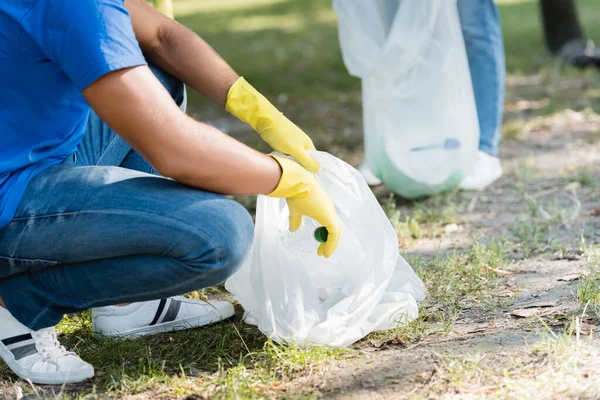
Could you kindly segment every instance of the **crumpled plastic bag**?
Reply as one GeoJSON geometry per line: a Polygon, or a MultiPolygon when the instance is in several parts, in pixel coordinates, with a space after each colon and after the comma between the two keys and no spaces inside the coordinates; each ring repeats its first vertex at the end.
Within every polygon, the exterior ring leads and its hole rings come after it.
{"type": "Polygon", "coordinates": [[[347,346],[376,330],[390,329],[407,323],[418,315],[417,302],[424,297],[425,290],[421,281],[411,268],[399,254],[397,235],[380,205],[360,174],[352,167],[328,153],[314,152],[314,156],[321,166],[317,179],[334,202],[342,227],[339,246],[329,260],[316,255],[318,244],[313,233],[319,226],[316,221],[304,216],[299,231],[289,232],[289,212],[285,200],[259,196],[257,202],[255,237],[250,253],[240,269],[226,283],[226,289],[232,293],[245,310],[245,321],[258,327],[268,337],[280,343],[308,346],[313,345],[347,346]]]}
{"type": "Polygon", "coordinates": [[[363,103],[363,117],[366,161],[371,170],[393,191],[406,198],[416,198],[441,192],[457,186],[466,174],[471,172],[477,154],[479,138],[479,126],[467,57],[455,0],[333,0],[333,6],[339,17],[339,37],[345,64],[351,74],[362,79],[363,103]]]}

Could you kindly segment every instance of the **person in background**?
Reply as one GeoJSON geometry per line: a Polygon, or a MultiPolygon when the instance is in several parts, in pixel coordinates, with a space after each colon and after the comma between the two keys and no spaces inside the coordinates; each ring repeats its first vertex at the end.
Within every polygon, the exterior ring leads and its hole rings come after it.
{"type": "Polygon", "coordinates": [[[551,54],[560,58],[565,64],[574,66],[583,69],[589,67],[595,67],[600,68],[600,48],[596,47],[593,41],[587,38],[580,22],[575,0],[539,0],[540,11],[546,45],[551,54]]]}
{"type": "MultiPolygon", "coordinates": [[[[504,103],[505,87],[505,57],[501,23],[498,8],[493,0],[457,0],[457,6],[468,59],[480,129],[479,149],[476,162],[471,173],[464,178],[459,187],[465,190],[483,190],[503,175],[503,170],[498,155],[504,103]]],[[[382,184],[364,162],[358,169],[368,183],[372,186],[382,184]]],[[[398,0],[388,0],[388,9],[391,15],[395,14],[398,4],[398,0]]]]}
{"type": "Polygon", "coordinates": [[[218,284],[237,271],[252,243],[253,225],[249,212],[224,194],[265,195],[288,200],[290,231],[298,229],[304,216],[313,218],[328,230],[328,239],[315,251],[328,258],[338,245],[340,226],[333,203],[313,175],[320,167],[309,153],[315,149],[310,138],[232,69],[198,36],[140,0],[73,1],[69,0],[17,0],[0,3],[0,356],[15,374],[34,383],[55,384],[82,381],[95,375],[93,367],[60,345],[54,327],[67,314],[91,309],[93,331],[100,336],[136,336],[206,325],[234,315],[232,305],[226,302],[207,303],[175,295],[218,284]],[[273,149],[292,156],[299,162],[259,153],[210,126],[194,120],[184,113],[184,83],[227,109],[232,114],[251,125],[273,149]]]}

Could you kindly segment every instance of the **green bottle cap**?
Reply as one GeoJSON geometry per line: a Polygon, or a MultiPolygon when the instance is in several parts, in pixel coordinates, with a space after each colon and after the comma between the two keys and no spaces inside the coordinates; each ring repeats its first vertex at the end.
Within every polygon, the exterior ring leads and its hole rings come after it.
{"type": "Polygon", "coordinates": [[[318,242],[323,243],[327,241],[328,237],[328,232],[326,228],[324,227],[318,227],[314,232],[314,237],[318,242]]]}

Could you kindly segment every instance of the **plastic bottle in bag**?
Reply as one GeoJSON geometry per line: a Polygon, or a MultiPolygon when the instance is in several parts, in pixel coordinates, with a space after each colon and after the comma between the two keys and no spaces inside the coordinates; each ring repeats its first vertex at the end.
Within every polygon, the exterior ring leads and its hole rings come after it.
{"type": "Polygon", "coordinates": [[[316,255],[318,244],[314,232],[320,228],[315,220],[304,217],[300,228],[295,232],[289,232],[289,212],[285,200],[259,196],[257,203],[255,238],[249,255],[238,272],[226,282],[226,287],[245,309],[245,322],[254,324],[269,337],[280,343],[295,343],[301,346],[318,345],[347,346],[375,330],[388,329],[407,323],[418,315],[417,301],[423,298],[425,290],[421,281],[398,253],[398,237],[383,210],[360,174],[346,163],[326,153],[316,152],[314,156],[321,166],[317,179],[331,198],[341,221],[342,231],[338,247],[329,260],[316,255]]]}
{"type": "Polygon", "coordinates": [[[334,0],[333,5],[339,17],[339,35],[344,61],[350,73],[362,79],[363,103],[363,117],[366,162],[375,175],[394,191],[405,198],[416,198],[454,188],[472,168],[477,152],[479,137],[479,129],[469,69],[455,0],[334,0]]]}

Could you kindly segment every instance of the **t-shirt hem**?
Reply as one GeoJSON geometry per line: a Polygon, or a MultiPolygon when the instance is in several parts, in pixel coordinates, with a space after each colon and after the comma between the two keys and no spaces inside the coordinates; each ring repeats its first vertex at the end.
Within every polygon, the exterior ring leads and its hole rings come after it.
{"type": "Polygon", "coordinates": [[[78,89],[78,90],[82,91],[103,76],[107,74],[121,69],[133,67],[140,66],[148,65],[146,60],[142,58],[136,57],[130,57],[128,58],[121,59],[117,62],[109,64],[105,64],[87,74],[84,78],[75,83],[75,85],[78,89]]]}

